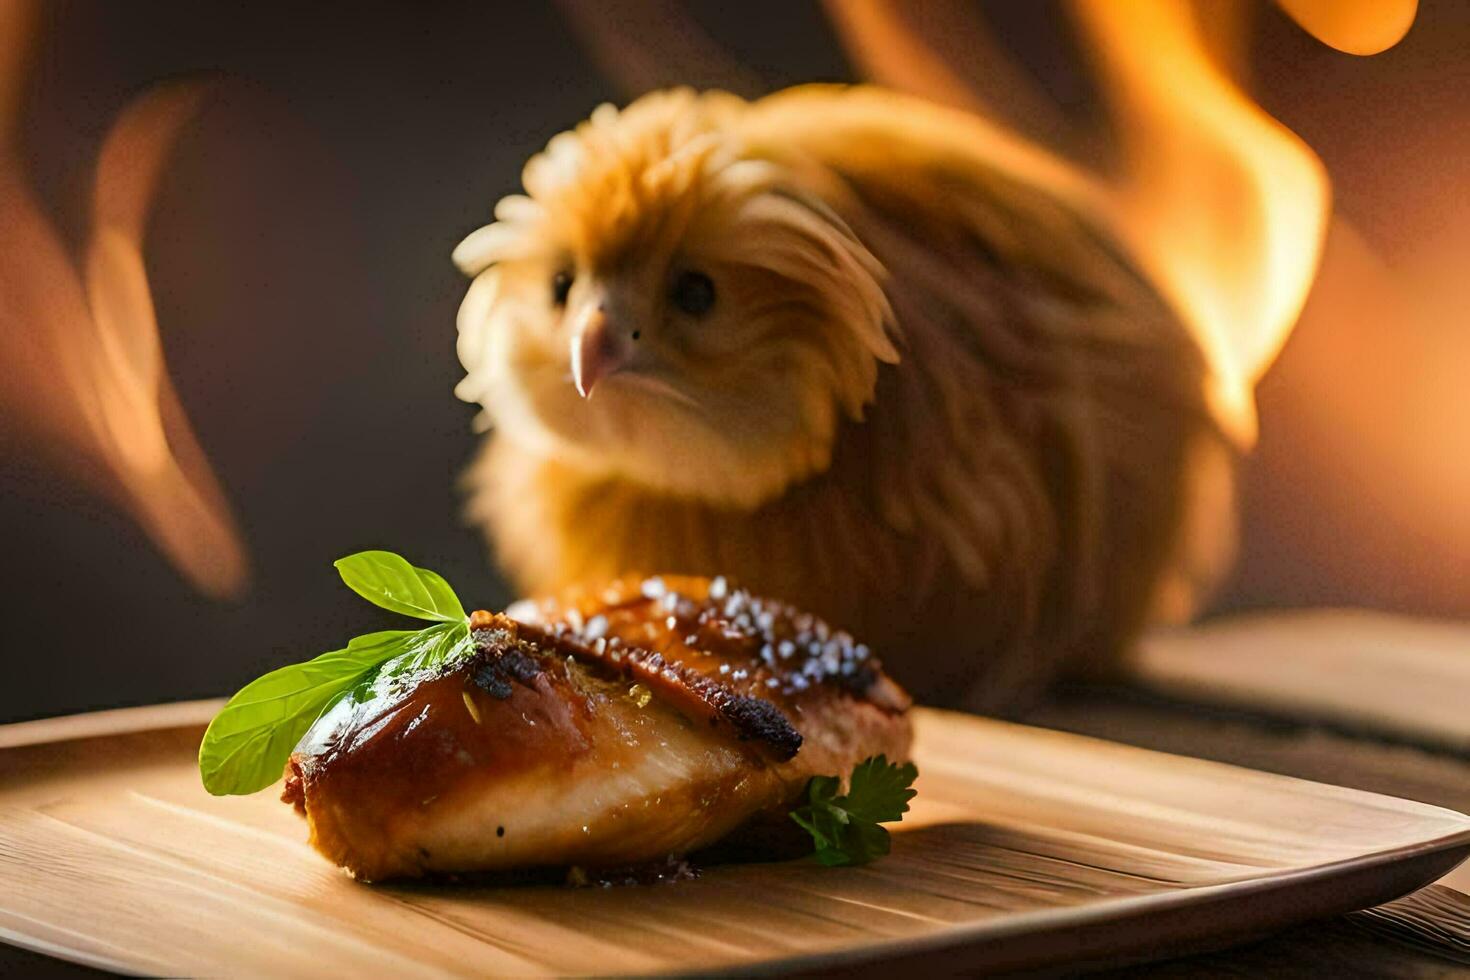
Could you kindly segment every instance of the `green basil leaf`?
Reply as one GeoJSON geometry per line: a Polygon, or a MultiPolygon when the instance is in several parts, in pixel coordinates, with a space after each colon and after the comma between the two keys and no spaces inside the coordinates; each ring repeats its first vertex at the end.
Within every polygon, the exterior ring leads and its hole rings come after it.
{"type": "Polygon", "coordinates": [[[385,551],[364,551],[338,560],[334,563],[345,583],[358,594],[378,606],[416,618],[444,622],[460,622],[467,620],[467,615],[455,593],[443,578],[430,570],[414,567],[400,555],[385,551]]]}
{"type": "Polygon", "coordinates": [[[375,671],[378,666],[413,649],[413,641],[422,631],[391,630],[372,633],[353,639],[345,649],[328,652],[308,662],[279,668],[253,681],[237,693],[211,722],[200,745],[199,764],[204,787],[213,795],[251,794],[279,780],[292,751],[309,728],[337,699],[375,671]]]}
{"type": "Polygon", "coordinates": [[[472,651],[473,645],[468,624],[464,622],[439,624],[419,631],[403,652],[382,666],[380,673],[389,677],[438,667],[472,651]]]}

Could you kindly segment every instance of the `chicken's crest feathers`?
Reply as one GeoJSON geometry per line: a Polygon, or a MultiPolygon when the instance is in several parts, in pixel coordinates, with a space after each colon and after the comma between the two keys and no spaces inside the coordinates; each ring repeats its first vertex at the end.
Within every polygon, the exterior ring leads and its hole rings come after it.
{"type": "Polygon", "coordinates": [[[827,198],[838,181],[821,163],[796,153],[757,152],[742,134],[750,104],[732,95],[683,89],[647,95],[622,110],[604,104],[575,129],[556,136],[523,170],[524,194],[508,196],[495,207],[495,222],[469,235],[454,252],[455,263],[476,279],[459,312],[460,356],[469,373],[456,393],[487,408],[482,419],[588,470],[622,475],[655,490],[708,496],[713,467],[724,503],[753,506],[827,467],[841,418],[860,419],[875,390],[879,364],[899,361],[894,319],[883,285],[885,270],[827,198]],[[618,399],[604,400],[596,419],[552,377],[541,396],[526,389],[526,343],[515,335],[541,332],[547,361],[561,356],[565,341],[551,339],[556,313],[544,309],[545,280],[558,270],[586,279],[639,279],[639,317],[656,317],[667,277],[690,265],[710,271],[720,283],[723,307],[693,331],[639,329],[643,349],[678,367],[648,381],[681,402],[673,412],[666,404],[623,409],[618,399]]]}

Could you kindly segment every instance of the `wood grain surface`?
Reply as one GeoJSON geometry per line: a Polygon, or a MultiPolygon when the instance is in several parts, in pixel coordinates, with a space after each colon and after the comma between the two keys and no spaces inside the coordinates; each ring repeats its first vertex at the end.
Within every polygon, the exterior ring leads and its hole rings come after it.
{"type": "Polygon", "coordinates": [[[0,938],[95,966],[149,973],[305,975],[332,970],[431,975],[478,973],[600,973],[944,965],[949,969],[1015,968],[1167,955],[1386,901],[1436,878],[1470,848],[1470,818],[1434,807],[1020,726],[931,711],[918,712],[919,796],[889,858],[862,869],[825,869],[803,862],[710,867],[697,882],[624,889],[467,885],[362,886],[346,879],[306,847],[302,822],[269,792],[246,798],[211,799],[199,787],[193,761],[207,703],[154,716],[170,728],[153,729],[145,709],[112,717],[113,735],[82,719],[33,723],[0,735],[0,938]]]}
{"type": "Polygon", "coordinates": [[[1314,720],[1462,752],[1470,751],[1470,624],[1414,618],[1361,609],[1311,609],[1238,614],[1200,625],[1157,631],[1145,637],[1130,661],[1130,681],[1137,685],[1180,700],[1226,705],[1303,720],[1314,720]]]}

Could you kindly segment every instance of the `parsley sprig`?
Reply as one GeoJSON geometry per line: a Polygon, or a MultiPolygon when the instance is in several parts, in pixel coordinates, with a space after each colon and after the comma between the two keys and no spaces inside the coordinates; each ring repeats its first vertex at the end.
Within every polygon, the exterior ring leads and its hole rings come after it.
{"type": "Polygon", "coordinates": [[[814,776],[807,785],[808,804],[790,812],[790,818],[811,835],[815,844],[815,859],[823,865],[832,866],[864,864],[889,853],[891,846],[889,832],[880,824],[900,821],[916,791],[910,787],[919,773],[912,762],[900,765],[888,762],[883,754],[860,762],[852,771],[847,794],[838,796],[842,781],[836,776],[814,776]]]}
{"type": "Polygon", "coordinates": [[[338,560],[334,565],[349,588],[377,606],[435,624],[424,629],[380,631],[353,638],[345,648],[325,653],[307,662],[282,667],[255,680],[234,695],[207,728],[199,752],[200,773],[205,788],[213,795],[250,794],[278,781],[293,749],[314,723],[344,697],[364,698],[375,679],[435,667],[472,653],[468,616],[454,591],[439,574],[415,567],[399,555],[385,551],[365,551],[338,560]]]}

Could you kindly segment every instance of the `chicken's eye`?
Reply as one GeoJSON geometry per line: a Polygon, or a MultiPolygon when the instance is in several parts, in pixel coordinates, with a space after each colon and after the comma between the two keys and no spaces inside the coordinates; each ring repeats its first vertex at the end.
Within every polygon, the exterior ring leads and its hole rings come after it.
{"type": "Polygon", "coordinates": [[[558,271],[552,279],[552,294],[553,302],[558,306],[564,306],[567,301],[574,277],[568,271],[558,271]]]}
{"type": "Polygon", "coordinates": [[[696,271],[687,271],[680,274],[674,282],[671,292],[671,300],[682,312],[694,316],[699,316],[709,311],[714,304],[716,296],[714,282],[706,275],[696,271]]]}

